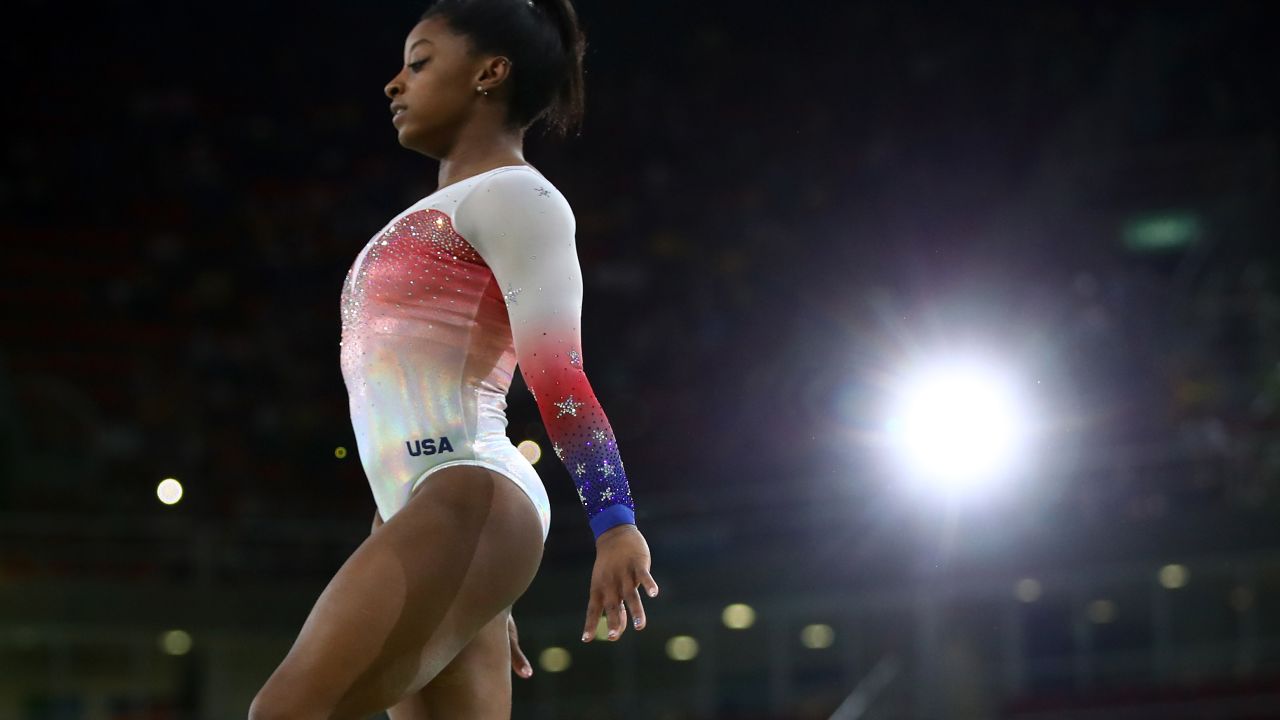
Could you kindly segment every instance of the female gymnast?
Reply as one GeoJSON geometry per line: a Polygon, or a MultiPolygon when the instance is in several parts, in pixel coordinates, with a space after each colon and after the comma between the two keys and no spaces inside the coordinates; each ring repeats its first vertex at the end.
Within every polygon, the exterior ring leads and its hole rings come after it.
{"type": "Polygon", "coordinates": [[[627,613],[638,631],[646,625],[638,586],[657,596],[647,543],[635,525],[634,504],[612,429],[586,378],[580,335],[582,278],[576,252],[574,214],[562,193],[523,158],[523,132],[541,118],[562,134],[582,119],[584,39],[570,0],[440,0],[431,4],[405,40],[403,66],[386,88],[400,145],[439,161],[438,189],[397,215],[358,253],[342,287],[340,359],[359,455],[377,506],[373,530],[322,592],[286,657],[253,699],[250,719],[356,719],[387,710],[392,720],[510,717],[511,671],[528,678],[533,671],[520,649],[510,608],[531,583],[539,566],[550,520],[548,496],[535,470],[506,437],[505,397],[517,363],[538,406],[555,454],[570,472],[594,534],[597,549],[582,640],[589,642],[603,613],[611,641],[622,637],[627,613]]]}

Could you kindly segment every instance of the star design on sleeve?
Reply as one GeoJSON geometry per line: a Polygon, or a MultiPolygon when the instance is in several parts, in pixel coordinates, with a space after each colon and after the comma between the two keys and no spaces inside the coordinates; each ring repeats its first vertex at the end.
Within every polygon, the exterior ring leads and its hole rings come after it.
{"type": "Polygon", "coordinates": [[[574,401],[573,396],[569,395],[565,400],[554,404],[559,410],[556,418],[563,417],[564,415],[577,416],[577,410],[584,406],[585,403],[574,401]]]}
{"type": "Polygon", "coordinates": [[[606,501],[611,500],[613,496],[613,492],[612,488],[607,488],[601,492],[601,500],[606,501]]]}
{"type": "Polygon", "coordinates": [[[574,350],[569,350],[568,355],[570,362],[572,366],[581,368],[582,364],[581,357],[578,351],[574,350]]]}
{"type": "Polygon", "coordinates": [[[577,488],[577,492],[581,502],[585,504],[585,497],[582,488],[578,487],[580,488],[577,488]]]}
{"type": "Polygon", "coordinates": [[[523,289],[518,287],[510,290],[505,293],[504,296],[505,301],[508,306],[517,304],[516,297],[523,289]]]}
{"type": "Polygon", "coordinates": [[[610,463],[606,461],[601,464],[600,469],[602,473],[603,477],[610,477],[614,475],[614,468],[610,463]]]}
{"type": "Polygon", "coordinates": [[[586,468],[584,464],[578,463],[575,468],[575,474],[580,477],[584,475],[586,471],[586,468]]]}
{"type": "Polygon", "coordinates": [[[542,187],[540,187],[535,189],[541,197],[546,197],[550,195],[550,191],[542,187]]]}
{"type": "Polygon", "coordinates": [[[598,442],[603,442],[607,439],[607,435],[603,430],[597,429],[592,432],[593,439],[598,442]]]}
{"type": "Polygon", "coordinates": [[[563,449],[558,443],[553,443],[553,450],[558,459],[562,461],[564,460],[563,449]]]}

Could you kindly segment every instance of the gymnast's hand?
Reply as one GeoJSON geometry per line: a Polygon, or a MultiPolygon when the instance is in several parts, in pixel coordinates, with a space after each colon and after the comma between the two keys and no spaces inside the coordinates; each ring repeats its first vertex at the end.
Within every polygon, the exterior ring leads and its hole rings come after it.
{"type": "Polygon", "coordinates": [[[649,549],[643,536],[634,524],[623,524],[607,530],[596,539],[597,556],[593,571],[586,620],[582,640],[589,643],[593,637],[602,612],[606,615],[609,641],[617,641],[625,630],[625,608],[630,614],[635,628],[640,631],[647,625],[637,586],[644,585],[649,596],[657,597],[658,586],[650,574],[651,557],[649,549]]]}
{"type": "Polygon", "coordinates": [[[507,626],[510,643],[512,666],[514,672],[521,677],[526,678],[531,677],[533,671],[530,663],[518,645],[518,634],[513,615],[508,614],[508,619],[507,626]]]}

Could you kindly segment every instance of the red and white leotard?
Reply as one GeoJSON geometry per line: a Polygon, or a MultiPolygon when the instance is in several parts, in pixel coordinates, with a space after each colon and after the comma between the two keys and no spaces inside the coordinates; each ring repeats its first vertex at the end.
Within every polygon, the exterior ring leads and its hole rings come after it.
{"type": "Polygon", "coordinates": [[[431,472],[456,464],[483,465],[512,479],[533,500],[547,534],[551,514],[546,491],[537,473],[506,436],[506,397],[517,363],[537,403],[555,454],[571,473],[595,536],[619,524],[635,522],[633,501],[612,429],[585,376],[580,333],[582,278],[576,251],[574,214],[567,200],[546,178],[528,165],[498,167],[442,188],[404,210],[369,241],[348,271],[341,295],[342,336],[340,358],[359,455],[382,519],[389,520],[407,501],[414,487],[431,472]]]}

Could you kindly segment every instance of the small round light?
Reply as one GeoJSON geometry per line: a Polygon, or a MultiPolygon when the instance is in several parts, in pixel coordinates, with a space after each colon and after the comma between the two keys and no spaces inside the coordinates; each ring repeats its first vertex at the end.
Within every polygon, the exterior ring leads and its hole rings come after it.
{"type": "Polygon", "coordinates": [[[166,478],[159,483],[156,489],[156,495],[161,502],[167,505],[173,505],[179,502],[183,495],[183,488],[180,482],[172,478],[166,478]]]}
{"type": "Polygon", "coordinates": [[[666,653],[670,659],[683,662],[693,660],[698,654],[699,650],[699,646],[697,642],[693,637],[685,635],[679,635],[669,639],[666,644],[666,653]]]}
{"type": "Polygon", "coordinates": [[[1015,597],[1020,601],[1026,603],[1032,603],[1037,601],[1042,595],[1042,587],[1039,581],[1031,578],[1024,578],[1017,582],[1014,589],[1015,597]]]}
{"type": "Polygon", "coordinates": [[[347,450],[344,446],[340,446],[335,449],[334,455],[338,459],[344,459],[347,455],[347,450]]]}
{"type": "Polygon", "coordinates": [[[1088,607],[1087,613],[1090,620],[1096,624],[1107,624],[1113,622],[1116,618],[1118,613],[1118,609],[1115,603],[1109,600],[1102,599],[1093,601],[1088,607]]]}
{"type": "Polygon", "coordinates": [[[740,603],[736,603],[725,607],[722,613],[722,622],[728,628],[736,630],[741,630],[749,628],[753,626],[757,615],[751,606],[740,603]]]}
{"type": "Polygon", "coordinates": [[[571,657],[569,652],[563,647],[550,647],[545,649],[540,653],[539,660],[539,664],[542,669],[548,672],[555,673],[562,672],[569,668],[571,664],[571,657]]]}
{"type": "Polygon", "coordinates": [[[1161,568],[1159,572],[1159,581],[1162,586],[1167,589],[1178,589],[1183,587],[1189,582],[1189,572],[1185,566],[1178,564],[1169,564],[1161,568]]]}
{"type": "Polygon", "coordinates": [[[182,630],[171,630],[164,633],[160,636],[159,643],[162,651],[169,655],[180,656],[187,654],[190,650],[192,646],[192,638],[188,633],[182,630]]]}
{"type": "Polygon", "coordinates": [[[536,442],[532,440],[524,440],[518,444],[517,449],[531,464],[536,464],[540,459],[542,455],[542,451],[540,445],[536,442]]]}
{"type": "Polygon", "coordinates": [[[801,632],[800,637],[802,645],[809,649],[824,649],[830,647],[834,641],[834,631],[831,626],[824,624],[811,624],[804,627],[801,632]]]}

